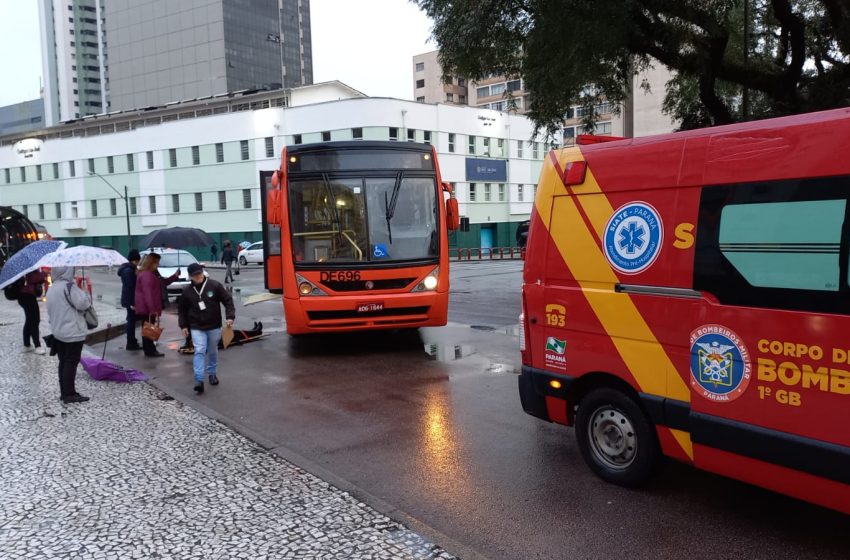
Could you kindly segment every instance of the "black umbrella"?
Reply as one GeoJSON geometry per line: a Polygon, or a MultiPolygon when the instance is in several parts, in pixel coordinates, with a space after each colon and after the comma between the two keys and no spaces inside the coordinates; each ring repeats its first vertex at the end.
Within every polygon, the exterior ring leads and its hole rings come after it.
{"type": "Polygon", "coordinates": [[[144,238],[143,242],[144,248],[158,247],[177,248],[177,249],[189,247],[210,247],[214,242],[213,238],[203,230],[195,228],[175,227],[158,229],[150,233],[144,238]]]}

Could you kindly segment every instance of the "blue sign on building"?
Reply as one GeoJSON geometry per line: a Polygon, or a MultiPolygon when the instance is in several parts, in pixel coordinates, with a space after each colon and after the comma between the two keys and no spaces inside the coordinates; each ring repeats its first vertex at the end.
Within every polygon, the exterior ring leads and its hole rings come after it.
{"type": "Polygon", "coordinates": [[[473,181],[496,182],[507,182],[507,160],[501,160],[474,158],[466,158],[466,181],[473,181]]]}

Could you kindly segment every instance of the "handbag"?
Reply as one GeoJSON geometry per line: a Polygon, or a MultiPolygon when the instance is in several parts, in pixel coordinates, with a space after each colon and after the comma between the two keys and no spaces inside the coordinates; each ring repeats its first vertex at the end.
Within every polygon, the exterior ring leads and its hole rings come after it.
{"type": "Polygon", "coordinates": [[[152,341],[158,341],[164,329],[159,325],[159,319],[158,317],[155,324],[149,321],[144,321],[142,326],[141,333],[142,337],[148,339],[152,341]]]}
{"type": "MultiPolygon", "coordinates": [[[[93,304],[92,304],[84,311],[76,310],[82,315],[89,330],[96,328],[99,324],[98,317],[93,304]]],[[[76,309],[70,299],[71,284],[67,283],[65,292],[64,292],[66,300],[72,308],[76,309]]]]}

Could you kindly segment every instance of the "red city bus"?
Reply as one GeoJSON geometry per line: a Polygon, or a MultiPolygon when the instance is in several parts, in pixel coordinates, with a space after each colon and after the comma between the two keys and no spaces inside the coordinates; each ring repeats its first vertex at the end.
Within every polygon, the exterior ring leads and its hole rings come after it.
{"type": "Polygon", "coordinates": [[[650,475],[662,454],[724,475],[850,514],[850,304],[850,160],[842,156],[850,151],[850,109],[844,109],[643,138],[589,143],[550,152],[543,167],[530,227],[522,291],[520,396],[525,412],[551,422],[574,426],[579,449],[590,468],[603,479],[622,485],[638,485],[650,475]]]}
{"type": "Polygon", "coordinates": [[[405,142],[354,141],[292,146],[282,151],[281,168],[263,180],[264,247],[267,290],[282,293],[288,334],[292,334],[433,326],[443,326],[447,321],[449,282],[448,231],[458,229],[457,200],[451,197],[451,185],[442,182],[435,150],[432,146],[405,142]]]}

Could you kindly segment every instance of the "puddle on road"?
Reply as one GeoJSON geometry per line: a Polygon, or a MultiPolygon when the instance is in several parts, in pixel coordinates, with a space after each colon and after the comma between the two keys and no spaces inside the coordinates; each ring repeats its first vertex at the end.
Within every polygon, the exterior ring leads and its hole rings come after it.
{"type": "Polygon", "coordinates": [[[475,348],[470,345],[464,345],[442,344],[433,343],[424,345],[425,353],[433,360],[448,362],[458,360],[476,353],[475,348]]]}

